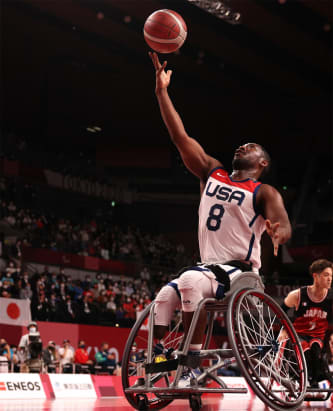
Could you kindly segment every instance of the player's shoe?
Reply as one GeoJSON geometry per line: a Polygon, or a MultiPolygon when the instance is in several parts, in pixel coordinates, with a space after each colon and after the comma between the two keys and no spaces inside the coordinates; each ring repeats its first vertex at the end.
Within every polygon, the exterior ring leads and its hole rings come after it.
{"type": "Polygon", "coordinates": [[[174,350],[173,348],[166,349],[161,343],[157,343],[153,348],[153,352],[155,355],[155,362],[159,362],[169,360],[172,356],[172,354],[174,350]]]}
{"type": "Polygon", "coordinates": [[[202,374],[200,368],[195,368],[197,369],[185,369],[182,375],[179,380],[178,384],[178,388],[186,388],[191,387],[191,381],[193,381],[193,382],[202,374]]]}

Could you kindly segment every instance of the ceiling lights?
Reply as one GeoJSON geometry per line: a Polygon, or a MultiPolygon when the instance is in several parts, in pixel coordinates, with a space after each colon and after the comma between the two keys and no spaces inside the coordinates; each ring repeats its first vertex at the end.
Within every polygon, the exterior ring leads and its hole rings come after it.
{"type": "Polygon", "coordinates": [[[226,1],[212,0],[186,0],[189,2],[206,11],[227,22],[231,24],[241,24],[241,14],[235,11],[228,5],[226,5],[226,1]]]}

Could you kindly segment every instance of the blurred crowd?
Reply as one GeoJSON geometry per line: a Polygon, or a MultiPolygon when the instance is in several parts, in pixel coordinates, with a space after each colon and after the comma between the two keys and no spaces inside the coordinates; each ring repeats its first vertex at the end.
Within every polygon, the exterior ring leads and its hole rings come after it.
{"type": "Polygon", "coordinates": [[[186,255],[184,244],[176,244],[169,240],[163,235],[154,235],[150,233],[141,231],[139,227],[118,224],[114,221],[110,222],[103,212],[92,214],[63,216],[53,210],[45,211],[41,206],[41,196],[38,192],[38,188],[28,184],[23,184],[16,181],[0,178],[0,220],[6,223],[11,228],[20,233],[16,246],[13,250],[15,256],[20,257],[22,246],[31,246],[35,248],[45,248],[62,252],[106,259],[133,260],[147,264],[166,267],[181,266],[188,263],[191,257],[186,255]]]}
{"type": "Polygon", "coordinates": [[[42,273],[35,272],[30,276],[27,270],[18,268],[14,261],[10,261],[4,270],[0,282],[0,297],[9,298],[30,299],[32,320],[66,322],[89,324],[116,325],[130,328],[134,323],[138,312],[142,311],[151,301],[161,286],[167,282],[168,276],[160,272],[155,273],[153,277],[147,267],[143,267],[137,278],[131,279],[115,280],[111,274],[98,273],[94,276],[88,273],[83,279],[73,280],[71,276],[66,274],[64,268],[56,273],[45,266],[42,273]]]}
{"type": "Polygon", "coordinates": [[[111,375],[119,373],[119,364],[117,361],[115,353],[111,350],[108,342],[103,342],[97,351],[90,356],[84,340],[79,340],[76,349],[71,343],[69,339],[65,339],[61,345],[56,345],[55,341],[50,341],[43,346],[42,342],[39,337],[38,326],[36,322],[31,322],[28,326],[28,333],[23,335],[18,345],[9,345],[5,338],[0,338],[0,372],[28,372],[69,373],[107,374],[111,375]],[[31,336],[38,336],[36,342],[28,342],[31,336]]]}
{"type": "Polygon", "coordinates": [[[0,268],[0,297],[29,299],[31,303],[31,311],[33,320],[97,324],[131,326],[135,320],[137,315],[154,297],[160,286],[168,281],[168,276],[181,267],[192,263],[193,257],[189,257],[185,252],[185,247],[181,244],[174,244],[162,235],[154,235],[150,233],[144,233],[137,227],[118,225],[105,218],[105,214],[101,213],[62,217],[51,208],[46,212],[41,199],[48,197],[38,192],[38,187],[10,179],[0,178],[0,222],[13,230],[15,241],[8,245],[0,228],[0,258],[4,262],[0,268]],[[133,279],[121,279],[105,273],[91,273],[79,278],[74,279],[63,270],[51,271],[46,266],[43,272],[35,272],[21,264],[21,260],[23,247],[45,248],[51,250],[105,259],[135,261],[142,268],[133,279]]]}

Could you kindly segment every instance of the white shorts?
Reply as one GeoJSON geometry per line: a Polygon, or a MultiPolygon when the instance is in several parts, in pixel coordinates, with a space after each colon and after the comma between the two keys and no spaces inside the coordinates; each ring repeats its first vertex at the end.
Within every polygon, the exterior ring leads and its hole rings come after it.
{"type": "Polygon", "coordinates": [[[154,321],[155,325],[169,326],[169,325],[176,310],[181,310],[181,301],[180,294],[178,290],[178,283],[179,279],[175,279],[166,285],[160,290],[155,299],[154,314],[154,321]]]}
{"type": "MultiPolygon", "coordinates": [[[[218,289],[220,284],[216,279],[215,274],[203,265],[195,267],[181,274],[180,277],[172,281],[160,290],[155,300],[154,319],[156,325],[162,325],[166,326],[170,324],[174,311],[181,309],[186,312],[195,312],[199,302],[204,298],[216,298],[218,289]]],[[[224,269],[229,276],[231,283],[235,276],[243,272],[235,267],[221,264],[220,267],[224,269]]]]}
{"type": "Polygon", "coordinates": [[[179,279],[178,286],[181,296],[182,310],[186,312],[191,312],[195,311],[197,307],[199,302],[204,298],[215,297],[218,285],[218,282],[216,281],[214,273],[207,269],[206,271],[201,271],[194,269],[182,273],[179,279]]]}

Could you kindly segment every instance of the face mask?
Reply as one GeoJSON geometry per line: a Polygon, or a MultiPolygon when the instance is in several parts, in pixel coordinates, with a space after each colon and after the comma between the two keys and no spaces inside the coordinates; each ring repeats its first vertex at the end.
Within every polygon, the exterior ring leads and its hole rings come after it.
{"type": "Polygon", "coordinates": [[[30,327],[29,330],[29,332],[36,332],[37,328],[36,330],[36,327],[30,327]]]}
{"type": "Polygon", "coordinates": [[[80,345],[80,348],[85,348],[85,347],[84,343],[83,345],[80,345]]]}

